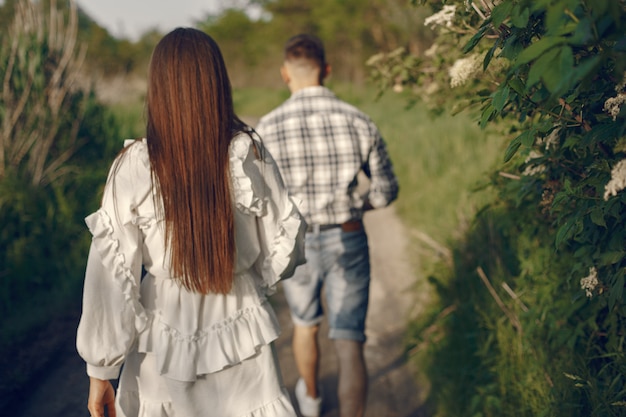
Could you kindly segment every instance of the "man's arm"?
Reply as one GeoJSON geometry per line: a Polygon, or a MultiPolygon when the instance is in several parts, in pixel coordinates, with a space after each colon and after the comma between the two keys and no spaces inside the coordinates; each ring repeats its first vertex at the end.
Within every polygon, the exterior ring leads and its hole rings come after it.
{"type": "Polygon", "coordinates": [[[380,134],[376,131],[374,142],[370,150],[370,153],[364,170],[366,174],[370,179],[370,187],[364,205],[363,209],[368,210],[385,207],[395,200],[398,194],[399,188],[398,182],[394,172],[392,163],[387,150],[385,142],[380,134]]]}

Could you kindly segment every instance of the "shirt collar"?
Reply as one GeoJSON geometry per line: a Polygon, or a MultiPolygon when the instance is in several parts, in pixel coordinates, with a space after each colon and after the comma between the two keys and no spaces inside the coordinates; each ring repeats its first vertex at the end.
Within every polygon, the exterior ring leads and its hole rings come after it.
{"type": "Polygon", "coordinates": [[[306,87],[299,90],[293,93],[290,98],[295,99],[295,98],[308,97],[318,96],[335,97],[335,94],[331,90],[324,86],[312,86],[310,87],[306,87]]]}

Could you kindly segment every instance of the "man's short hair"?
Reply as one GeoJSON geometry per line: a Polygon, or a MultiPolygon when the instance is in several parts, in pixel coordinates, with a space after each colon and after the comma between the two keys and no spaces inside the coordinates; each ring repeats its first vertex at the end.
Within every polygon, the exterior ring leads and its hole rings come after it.
{"type": "Polygon", "coordinates": [[[292,37],[287,41],[284,48],[285,58],[286,61],[307,61],[315,64],[319,69],[324,68],[326,64],[324,47],[322,41],[314,35],[306,34],[300,34],[292,37]]]}

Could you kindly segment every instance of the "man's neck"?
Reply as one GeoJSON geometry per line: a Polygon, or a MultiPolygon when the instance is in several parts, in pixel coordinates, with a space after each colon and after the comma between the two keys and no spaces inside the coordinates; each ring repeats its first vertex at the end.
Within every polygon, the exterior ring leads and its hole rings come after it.
{"type": "Polygon", "coordinates": [[[322,86],[320,85],[323,85],[316,81],[312,82],[305,82],[307,81],[300,82],[296,82],[292,81],[288,86],[292,94],[303,89],[311,87],[322,86]]]}

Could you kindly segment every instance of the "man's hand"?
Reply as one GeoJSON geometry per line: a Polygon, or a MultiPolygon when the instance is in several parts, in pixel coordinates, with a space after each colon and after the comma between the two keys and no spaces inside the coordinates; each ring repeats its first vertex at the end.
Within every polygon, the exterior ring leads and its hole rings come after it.
{"type": "Polygon", "coordinates": [[[90,377],[90,385],[88,403],[88,407],[91,417],[105,417],[105,408],[107,409],[109,417],[116,417],[115,402],[115,393],[112,384],[107,380],[101,380],[96,378],[90,377]]]}

